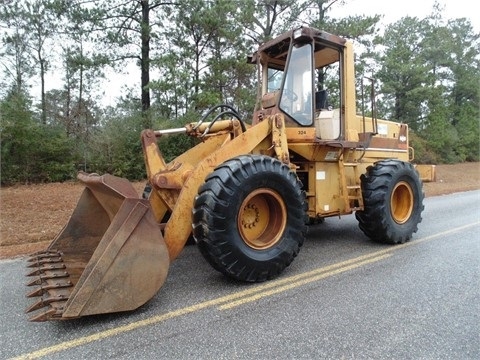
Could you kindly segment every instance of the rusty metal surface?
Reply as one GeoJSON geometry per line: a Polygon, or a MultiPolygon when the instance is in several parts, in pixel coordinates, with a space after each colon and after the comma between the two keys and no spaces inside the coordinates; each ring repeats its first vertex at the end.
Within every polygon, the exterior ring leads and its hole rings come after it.
{"type": "Polygon", "coordinates": [[[27,296],[40,298],[25,311],[36,312],[30,320],[34,321],[57,320],[95,314],[134,310],[152,298],[162,285],[167,275],[169,264],[168,252],[159,227],[155,220],[148,201],[139,199],[135,189],[127,180],[109,175],[98,176],[80,173],[78,177],[86,186],[76,207],[68,223],[46,250],[32,255],[28,261],[29,273],[26,275],[34,278],[26,285],[35,287],[27,296]]]}
{"type": "Polygon", "coordinates": [[[286,61],[287,53],[291,42],[294,37],[294,33],[299,32],[295,35],[298,40],[312,42],[317,47],[328,45],[336,48],[340,48],[344,46],[347,40],[343,38],[318,29],[307,27],[301,27],[296,29],[286,32],[273,39],[268,41],[263,44],[251,55],[247,58],[247,62],[254,65],[260,57],[263,62],[262,53],[271,58],[281,59],[282,61],[286,61]]]}

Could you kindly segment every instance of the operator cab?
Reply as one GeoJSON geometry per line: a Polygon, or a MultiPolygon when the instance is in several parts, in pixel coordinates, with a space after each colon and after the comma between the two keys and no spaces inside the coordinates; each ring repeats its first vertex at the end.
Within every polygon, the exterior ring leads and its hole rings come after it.
{"type": "Polygon", "coordinates": [[[311,127],[315,126],[317,138],[324,140],[341,139],[341,110],[344,106],[343,85],[341,80],[343,56],[343,51],[346,41],[341,38],[313,28],[302,28],[288,32],[276,39],[266,43],[257,50],[249,59],[250,63],[257,64],[261,71],[259,80],[260,88],[253,123],[259,122],[266,116],[280,112],[285,115],[286,127],[311,127]]]}

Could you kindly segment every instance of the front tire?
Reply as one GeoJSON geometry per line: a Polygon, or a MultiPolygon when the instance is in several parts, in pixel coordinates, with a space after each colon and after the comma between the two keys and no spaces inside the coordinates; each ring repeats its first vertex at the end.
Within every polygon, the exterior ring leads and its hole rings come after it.
{"type": "Polygon", "coordinates": [[[383,160],[367,168],[367,173],[361,176],[361,182],[364,205],[364,210],[355,212],[361,230],[371,239],[378,242],[393,244],[406,243],[417,230],[422,219],[421,214],[424,208],[423,203],[424,195],[421,181],[417,172],[410,163],[396,160],[383,160]]]}
{"type": "Polygon", "coordinates": [[[227,161],[215,169],[206,179],[195,200],[193,211],[193,229],[194,237],[203,256],[214,268],[229,277],[239,280],[251,282],[265,281],[278,275],[288,266],[297,255],[306,235],[306,199],[297,176],[283,163],[271,157],[255,155],[243,155],[227,161]]]}

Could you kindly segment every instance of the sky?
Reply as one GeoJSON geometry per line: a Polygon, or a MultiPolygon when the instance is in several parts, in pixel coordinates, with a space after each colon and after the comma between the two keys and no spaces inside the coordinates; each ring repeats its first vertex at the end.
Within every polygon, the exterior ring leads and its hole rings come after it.
{"type": "MultiPolygon", "coordinates": [[[[373,15],[378,14],[384,16],[381,21],[382,25],[387,25],[395,22],[403,17],[408,16],[417,17],[421,19],[432,13],[435,0],[347,0],[345,5],[334,4],[328,16],[364,15],[373,15]]],[[[439,4],[444,7],[443,18],[447,19],[466,18],[470,20],[475,31],[480,33],[480,16],[477,9],[474,6],[475,0],[438,0],[439,4]]]]}

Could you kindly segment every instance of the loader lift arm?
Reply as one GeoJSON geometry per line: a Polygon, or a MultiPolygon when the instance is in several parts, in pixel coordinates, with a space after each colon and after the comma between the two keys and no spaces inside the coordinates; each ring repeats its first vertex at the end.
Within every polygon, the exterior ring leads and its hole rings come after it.
{"type": "Polygon", "coordinates": [[[268,152],[272,150],[282,162],[289,164],[288,150],[283,116],[279,114],[266,119],[255,126],[243,131],[240,121],[236,120],[224,120],[212,123],[190,124],[185,127],[185,133],[192,136],[200,137],[206,130],[210,129],[207,135],[203,137],[204,141],[178,157],[170,163],[166,164],[156,142],[157,138],[165,134],[160,131],[145,130],[142,134],[142,142],[148,179],[153,188],[150,197],[150,203],[156,219],[162,226],[164,238],[169,252],[170,260],[175,259],[183,248],[191,233],[191,208],[198,190],[208,174],[225,161],[241,154],[268,152]],[[168,220],[161,224],[167,212],[171,213],[168,220]],[[259,147],[262,143],[271,145],[259,147]]]}

